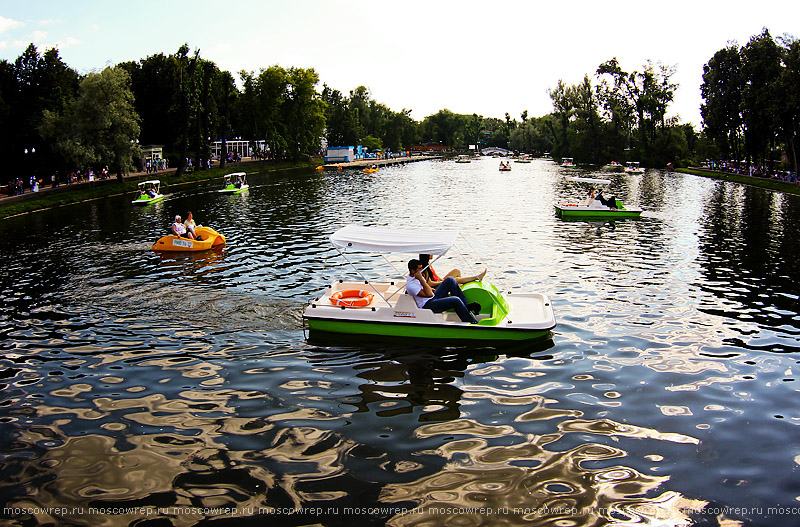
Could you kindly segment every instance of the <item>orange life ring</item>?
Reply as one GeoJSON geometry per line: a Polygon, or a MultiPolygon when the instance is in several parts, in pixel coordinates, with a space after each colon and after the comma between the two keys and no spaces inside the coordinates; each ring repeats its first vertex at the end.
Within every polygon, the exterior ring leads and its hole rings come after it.
{"type": "Polygon", "coordinates": [[[356,289],[352,290],[337,291],[330,296],[331,303],[334,305],[348,307],[365,307],[371,304],[373,299],[373,295],[367,291],[356,289]]]}

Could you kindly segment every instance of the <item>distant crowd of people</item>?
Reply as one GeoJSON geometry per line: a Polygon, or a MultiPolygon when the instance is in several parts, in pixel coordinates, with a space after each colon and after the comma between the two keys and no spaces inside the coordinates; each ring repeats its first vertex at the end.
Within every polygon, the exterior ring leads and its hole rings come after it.
{"type": "Polygon", "coordinates": [[[702,165],[708,169],[736,174],[776,180],[796,184],[800,184],[800,179],[798,179],[798,174],[791,171],[779,170],[770,170],[768,166],[735,161],[708,161],[702,165]]]}
{"type": "Polygon", "coordinates": [[[62,173],[57,170],[51,174],[48,182],[47,178],[38,178],[31,176],[27,182],[21,178],[16,178],[13,182],[9,183],[7,193],[9,195],[23,195],[26,191],[33,192],[37,192],[43,187],[49,184],[53,188],[63,185],[67,185],[75,183],[80,183],[88,181],[103,180],[109,178],[109,170],[107,166],[96,172],[92,169],[86,170],[75,169],[66,173],[62,173]]]}
{"type": "Polygon", "coordinates": [[[163,171],[169,169],[169,164],[167,158],[161,159],[147,159],[145,162],[145,172],[148,174],[163,171]]]}

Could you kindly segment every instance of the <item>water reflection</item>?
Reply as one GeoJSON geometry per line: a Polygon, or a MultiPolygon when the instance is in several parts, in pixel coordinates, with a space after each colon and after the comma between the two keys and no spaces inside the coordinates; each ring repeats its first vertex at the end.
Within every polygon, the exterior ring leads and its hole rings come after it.
{"type": "Polygon", "coordinates": [[[77,511],[6,513],[5,521],[33,524],[119,525],[227,523],[421,525],[445,524],[672,525],[785,524],[785,516],[765,513],[767,505],[789,506],[795,502],[797,364],[790,352],[797,348],[798,199],[653,169],[641,177],[586,171],[612,180],[613,193],[647,210],[640,221],[564,222],[553,216],[552,204],[572,193],[555,163],[537,161],[498,175],[494,159],[463,165],[425,162],[366,175],[360,172],[252,175],[247,195],[223,196],[202,184],[175,189],[160,207],[133,209],[122,196],[0,222],[0,349],[0,500],[12,507],[74,507],[77,511]],[[326,236],[349,222],[461,229],[468,240],[441,265],[467,269],[488,264],[491,280],[503,290],[548,292],[560,321],[550,340],[531,347],[444,346],[413,342],[305,341],[300,313],[304,302],[342,271],[326,236]],[[227,236],[223,251],[162,256],[149,248],[174,215],[188,211],[227,236]],[[429,194],[403,192],[407,187],[459,191],[463,199],[431,209],[429,194]],[[278,513],[301,507],[323,507],[322,515],[278,513]],[[745,512],[712,514],[713,506],[746,506],[745,512]],[[125,508],[123,514],[90,513],[89,508],[125,508]]]}
{"type": "Polygon", "coordinates": [[[797,199],[789,199],[777,193],[765,192],[752,188],[718,183],[709,197],[704,232],[700,239],[700,261],[704,277],[701,288],[710,294],[700,309],[711,314],[753,323],[765,329],[735,340],[742,345],[779,352],[789,352],[798,350],[799,331],[796,323],[798,319],[800,291],[795,278],[800,270],[798,266],[797,247],[787,244],[787,239],[796,239],[798,232],[798,221],[781,221],[782,217],[797,218],[797,199]]]}

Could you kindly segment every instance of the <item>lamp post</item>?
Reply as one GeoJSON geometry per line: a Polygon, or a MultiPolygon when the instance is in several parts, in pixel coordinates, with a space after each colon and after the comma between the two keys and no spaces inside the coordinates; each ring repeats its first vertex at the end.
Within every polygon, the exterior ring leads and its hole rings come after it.
{"type": "MultiPolygon", "coordinates": [[[[26,148],[24,149],[25,165],[27,166],[29,162],[33,163],[33,159],[32,157],[35,152],[35,148],[31,147],[30,149],[26,148]],[[29,159],[28,154],[32,155],[29,159]]],[[[31,175],[30,185],[32,190],[34,189],[35,173],[35,169],[32,168],[31,171],[32,177],[31,175]]],[[[24,193],[24,180],[20,188],[20,193],[24,193]]]]}
{"type": "MultiPolygon", "coordinates": [[[[137,137],[136,139],[130,139],[130,151],[129,155],[133,158],[133,154],[138,150],[139,141],[137,137]]],[[[134,168],[144,171],[144,163],[141,154],[138,158],[138,162],[136,163],[134,168]]]]}

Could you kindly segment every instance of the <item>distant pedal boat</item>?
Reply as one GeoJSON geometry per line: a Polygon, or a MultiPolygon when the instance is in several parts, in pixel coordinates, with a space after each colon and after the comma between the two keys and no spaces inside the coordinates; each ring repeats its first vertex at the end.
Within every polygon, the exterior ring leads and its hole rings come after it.
{"type": "Polygon", "coordinates": [[[563,203],[555,205],[556,212],[561,218],[568,219],[620,219],[639,218],[643,210],[637,207],[625,207],[622,201],[616,199],[616,208],[611,208],[603,205],[598,200],[594,200],[591,205],[568,203],[563,203]]]}
{"type": "Polygon", "coordinates": [[[139,205],[145,205],[163,200],[164,199],[164,195],[160,193],[160,180],[149,180],[138,183],[138,197],[131,202],[132,204],[139,205]]]}
{"type": "Polygon", "coordinates": [[[192,252],[208,250],[214,247],[224,245],[226,241],[224,236],[213,229],[209,227],[196,227],[195,232],[199,239],[194,240],[173,235],[167,235],[162,237],[152,246],[152,250],[156,251],[179,252],[192,252]]]}
{"type": "Polygon", "coordinates": [[[246,172],[236,172],[234,173],[228,174],[223,177],[223,188],[217,191],[221,193],[236,194],[249,190],[249,185],[246,181],[246,172]]]}
{"type": "Polygon", "coordinates": [[[639,162],[628,162],[625,171],[628,174],[633,175],[637,175],[644,174],[645,170],[641,167],[639,162]]]}

